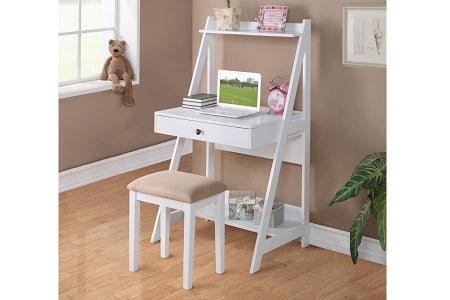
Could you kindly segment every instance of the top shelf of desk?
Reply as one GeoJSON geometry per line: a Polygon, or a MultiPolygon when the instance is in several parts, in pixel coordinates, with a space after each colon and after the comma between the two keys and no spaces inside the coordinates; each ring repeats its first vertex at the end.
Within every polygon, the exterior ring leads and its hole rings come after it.
{"type": "Polygon", "coordinates": [[[223,31],[217,29],[215,17],[210,16],[208,19],[206,29],[199,30],[199,32],[204,33],[216,34],[229,35],[239,35],[254,36],[277,37],[286,37],[290,38],[302,36],[304,27],[304,23],[286,23],[286,28],[285,32],[259,32],[256,30],[257,22],[240,22],[240,26],[239,30],[233,31],[223,31]]]}

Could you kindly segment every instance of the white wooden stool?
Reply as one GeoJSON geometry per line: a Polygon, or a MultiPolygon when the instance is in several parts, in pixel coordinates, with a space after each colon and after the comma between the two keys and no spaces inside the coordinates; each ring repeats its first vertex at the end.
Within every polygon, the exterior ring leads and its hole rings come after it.
{"type": "Polygon", "coordinates": [[[138,271],[138,256],[140,209],[140,201],[160,205],[161,219],[160,229],[161,239],[161,258],[167,258],[169,254],[170,214],[170,208],[181,210],[184,214],[184,242],[183,265],[183,288],[192,289],[192,275],[194,251],[195,221],[196,209],[215,203],[215,240],[216,262],[216,272],[220,274],[224,272],[224,237],[225,233],[224,218],[224,206],[226,186],[221,182],[204,176],[176,171],[163,171],[144,176],[135,180],[128,185],[129,193],[129,269],[133,272],[138,271]]]}

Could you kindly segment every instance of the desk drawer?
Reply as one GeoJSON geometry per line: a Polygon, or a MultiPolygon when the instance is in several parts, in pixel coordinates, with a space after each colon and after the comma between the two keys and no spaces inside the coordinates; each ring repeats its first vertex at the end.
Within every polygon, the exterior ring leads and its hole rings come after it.
{"type": "Polygon", "coordinates": [[[155,118],[155,132],[165,134],[184,137],[186,138],[210,142],[245,148],[250,148],[251,133],[250,129],[222,125],[175,118],[156,115],[155,118]]]}

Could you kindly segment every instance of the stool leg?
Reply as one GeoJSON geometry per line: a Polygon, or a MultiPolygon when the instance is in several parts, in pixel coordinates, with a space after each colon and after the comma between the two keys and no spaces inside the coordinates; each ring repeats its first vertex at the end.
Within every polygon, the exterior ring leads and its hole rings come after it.
{"type": "Polygon", "coordinates": [[[219,198],[215,205],[215,234],[216,268],[216,273],[221,274],[224,272],[224,262],[225,240],[225,231],[224,218],[225,210],[224,199],[225,197],[223,193],[218,196],[219,198]]]}
{"type": "Polygon", "coordinates": [[[192,289],[193,266],[194,250],[195,226],[195,212],[190,205],[188,208],[184,210],[184,243],[183,266],[183,289],[192,289]]]}
{"type": "Polygon", "coordinates": [[[136,197],[136,192],[130,190],[129,195],[129,270],[133,272],[137,271],[138,267],[138,252],[139,240],[140,206],[140,201],[136,197]]]}
{"type": "Polygon", "coordinates": [[[160,247],[161,257],[166,259],[169,255],[169,250],[170,228],[170,208],[165,206],[160,206],[160,210],[161,214],[160,215],[161,219],[160,226],[161,234],[160,232],[161,238],[161,242],[160,247]]]}

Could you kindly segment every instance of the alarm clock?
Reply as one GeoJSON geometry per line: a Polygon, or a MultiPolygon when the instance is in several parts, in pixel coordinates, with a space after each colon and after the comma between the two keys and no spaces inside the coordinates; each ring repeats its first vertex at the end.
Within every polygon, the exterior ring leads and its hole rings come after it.
{"type": "Polygon", "coordinates": [[[275,79],[282,79],[286,81],[284,78],[280,77],[274,77],[270,82],[268,88],[269,92],[267,100],[267,104],[270,110],[273,112],[277,114],[282,114],[284,110],[288,91],[289,86],[287,85],[289,84],[284,83],[280,85],[274,83],[275,79]]]}

